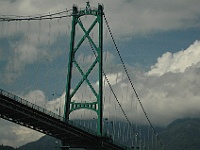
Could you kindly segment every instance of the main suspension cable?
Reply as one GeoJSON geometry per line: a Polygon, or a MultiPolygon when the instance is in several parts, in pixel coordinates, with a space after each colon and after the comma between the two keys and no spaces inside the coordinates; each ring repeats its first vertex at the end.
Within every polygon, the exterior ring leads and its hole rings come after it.
{"type": "MultiPolygon", "coordinates": [[[[108,78],[105,72],[103,71],[105,70],[102,70],[103,74],[108,85],[110,89],[118,104],[125,118],[129,125],[132,129],[134,132],[135,133],[137,134],[137,130],[136,132],[135,128],[133,128],[131,122],[128,117],[126,113],[118,99],[112,87],[111,83],[110,83],[108,78]]],[[[89,41],[90,46],[95,56],[96,57],[97,57],[94,49],[91,42],[89,41]]]]}
{"type": "Polygon", "coordinates": [[[43,15],[39,15],[25,16],[9,15],[0,15],[0,21],[9,21],[7,22],[14,21],[29,21],[44,20],[48,20],[59,19],[69,17],[73,16],[72,15],[72,13],[63,15],[65,13],[73,12],[72,11],[72,9],[68,10],[66,8],[66,10],[54,13],[50,13],[43,15]]]}
{"type": "MultiPolygon", "coordinates": [[[[144,114],[147,120],[153,131],[155,136],[157,136],[157,133],[147,114],[144,108],[139,96],[133,83],[130,77],[129,73],[123,60],[119,50],[116,43],[110,27],[106,17],[104,13],[103,17],[104,15],[104,19],[110,35],[113,43],[115,47],[115,50],[116,48],[118,54],[124,70],[130,83],[133,90],[140,105],[140,107],[141,107],[144,114]]],[[[161,143],[160,141],[161,145],[164,145],[161,143]]]]}

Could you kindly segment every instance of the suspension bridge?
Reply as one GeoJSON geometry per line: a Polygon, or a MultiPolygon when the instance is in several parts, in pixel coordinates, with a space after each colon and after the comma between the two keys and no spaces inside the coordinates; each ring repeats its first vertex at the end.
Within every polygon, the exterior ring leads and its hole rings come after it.
{"type": "MultiPolygon", "coordinates": [[[[158,150],[165,149],[157,134],[144,108],[132,81],[127,68],[118,48],[105,14],[103,5],[99,4],[97,8],[91,7],[88,1],[86,7],[81,9],[73,5],[73,9],[41,15],[27,16],[0,16],[1,28],[1,36],[10,32],[3,30],[6,28],[4,23],[14,23],[15,30],[21,30],[23,25],[19,26],[23,22],[28,21],[28,26],[27,30],[30,32],[32,22],[38,22],[41,29],[41,21],[48,21],[49,31],[39,29],[38,43],[43,38],[48,42],[47,49],[50,49],[52,32],[53,28],[50,21],[57,20],[57,24],[61,24],[61,19],[72,18],[71,27],[71,34],[68,57],[69,59],[67,68],[68,68],[64,103],[63,114],[58,114],[19,96],[0,88],[0,117],[13,123],[21,125],[61,140],[61,144],[60,149],[65,150],[71,148],[82,148],[90,150],[97,149],[116,150],[141,149],[139,150],[151,149],[158,150]],[[124,107],[123,100],[128,99],[132,99],[134,93],[135,99],[139,105],[146,121],[149,125],[149,129],[147,135],[142,135],[142,131],[138,131],[136,124],[131,120],[124,107]],[[110,76],[114,74],[109,73],[110,69],[104,67],[109,57],[111,57],[111,52],[103,53],[104,31],[104,23],[105,23],[108,32],[114,45],[116,52],[121,63],[117,68],[116,65],[112,71],[115,72],[115,81],[112,81],[110,76]],[[128,84],[123,88],[127,88],[126,92],[131,91],[131,98],[125,93],[116,92],[116,85],[126,78],[128,84]],[[94,121],[95,125],[88,126],[77,121],[76,117],[82,115],[81,110],[87,110],[88,114],[84,114],[84,118],[94,121]],[[123,118],[127,123],[127,129],[124,131],[117,121],[123,118]],[[42,32],[46,33],[48,38],[41,37],[42,32]],[[109,129],[108,119],[113,126],[109,129]],[[124,70],[124,73],[118,72],[119,68],[124,70]],[[122,94],[121,101],[118,94],[122,94]],[[116,112],[111,111],[114,106],[116,112]],[[87,20],[84,23],[83,16],[87,20]],[[104,115],[105,111],[110,112],[104,115]],[[109,94],[109,98],[105,96],[109,94]],[[108,105],[105,104],[109,101],[108,105]],[[113,130],[119,130],[114,132],[113,130]]],[[[25,36],[29,43],[36,42],[29,37],[25,36]]],[[[22,33],[18,33],[18,37],[14,40],[22,38],[22,33]]],[[[61,31],[57,35],[61,37],[61,31]]],[[[132,101],[130,107],[134,107],[132,101]]],[[[34,37],[34,32],[32,31],[32,37],[34,37]]],[[[15,41],[15,46],[19,43],[15,41]]],[[[40,45],[40,49],[45,47],[40,45]]],[[[18,46],[13,47],[17,49],[18,46]]]]}

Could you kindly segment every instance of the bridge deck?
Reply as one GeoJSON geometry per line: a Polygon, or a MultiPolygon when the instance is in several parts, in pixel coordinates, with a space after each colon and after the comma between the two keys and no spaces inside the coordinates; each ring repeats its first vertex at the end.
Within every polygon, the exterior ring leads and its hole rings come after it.
{"type": "Polygon", "coordinates": [[[62,120],[64,119],[60,116],[41,107],[31,103],[17,96],[5,91],[0,89],[0,117],[7,120],[15,123],[29,128],[51,136],[56,138],[60,140],[68,141],[69,146],[72,147],[76,147],[88,149],[103,150],[101,149],[108,150],[124,150],[127,148],[113,143],[112,139],[108,137],[100,137],[96,135],[96,133],[91,131],[87,129],[83,129],[79,128],[72,122],[67,123],[62,120]]]}

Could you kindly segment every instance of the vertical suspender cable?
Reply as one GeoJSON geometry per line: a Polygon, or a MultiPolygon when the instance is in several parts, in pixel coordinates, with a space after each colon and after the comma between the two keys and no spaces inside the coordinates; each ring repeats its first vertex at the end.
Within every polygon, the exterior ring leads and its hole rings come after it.
{"type": "Polygon", "coordinates": [[[104,19],[106,24],[112,40],[115,47],[115,50],[116,48],[118,54],[124,70],[130,83],[133,90],[136,96],[142,110],[146,118],[154,133],[155,134],[157,134],[154,127],[153,126],[146,112],[140,99],[138,94],[132,81],[129,74],[124,62],[118,48],[113,36],[112,31],[111,33],[111,29],[109,25],[106,17],[104,13],[104,19]]]}

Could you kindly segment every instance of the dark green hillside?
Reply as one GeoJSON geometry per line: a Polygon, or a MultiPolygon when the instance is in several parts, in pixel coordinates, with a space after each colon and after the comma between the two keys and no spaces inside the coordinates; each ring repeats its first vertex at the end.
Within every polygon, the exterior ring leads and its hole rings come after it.
{"type": "Polygon", "coordinates": [[[37,141],[26,144],[18,148],[17,150],[59,150],[58,146],[57,141],[56,139],[48,136],[44,136],[38,140],[37,141]]]}
{"type": "MultiPolygon", "coordinates": [[[[159,132],[159,136],[162,142],[165,146],[165,150],[200,150],[200,119],[179,119],[169,124],[166,129],[161,128],[157,128],[155,129],[159,132]]],[[[58,146],[62,145],[59,142],[58,144],[56,139],[48,136],[45,136],[40,139],[34,142],[29,143],[22,146],[17,149],[18,150],[59,150],[58,146]]],[[[15,150],[14,148],[6,146],[0,146],[0,150],[15,150]]],[[[148,128],[148,126],[141,126],[137,128],[140,128],[143,132],[147,132],[148,128]]],[[[121,131],[124,133],[128,133],[127,128],[122,128],[125,129],[121,131]]],[[[128,143],[132,141],[134,139],[131,139],[127,141],[128,143]]],[[[120,124],[125,127],[126,127],[126,124],[120,124]]],[[[119,128],[114,129],[119,131],[119,128]]],[[[163,150],[161,149],[153,149],[156,150],[163,150]]]]}
{"type": "Polygon", "coordinates": [[[167,129],[161,134],[161,138],[164,143],[165,147],[166,150],[199,150],[200,148],[200,119],[179,119],[168,125],[167,129]]]}
{"type": "Polygon", "coordinates": [[[0,145],[0,150],[15,150],[13,147],[0,145]]]}

